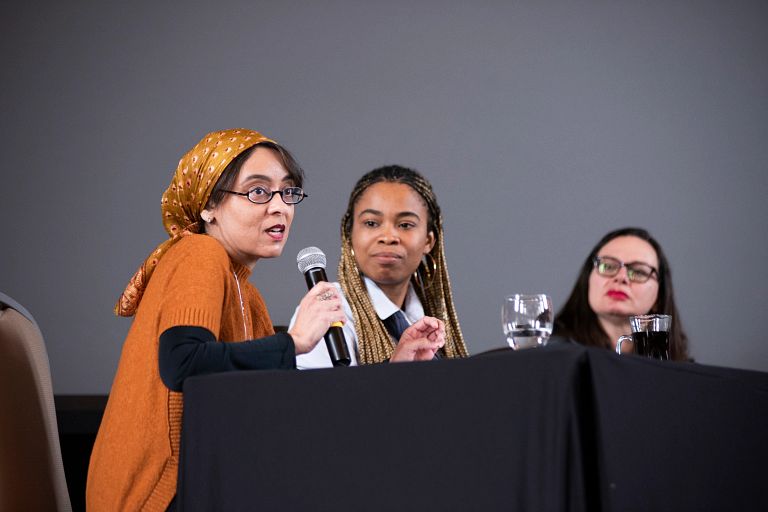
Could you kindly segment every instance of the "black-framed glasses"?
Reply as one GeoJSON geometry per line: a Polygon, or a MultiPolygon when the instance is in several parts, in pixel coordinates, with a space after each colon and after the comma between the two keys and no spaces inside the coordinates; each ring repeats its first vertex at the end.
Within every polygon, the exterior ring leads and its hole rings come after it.
{"type": "Polygon", "coordinates": [[[625,263],[618,259],[607,256],[598,256],[593,259],[594,267],[599,275],[607,277],[615,277],[623,266],[627,269],[627,277],[631,282],[642,283],[647,282],[652,276],[658,276],[658,271],[653,267],[645,263],[637,262],[625,263]]]}
{"type": "Polygon", "coordinates": [[[221,190],[224,192],[247,197],[250,202],[257,204],[262,204],[269,203],[272,199],[274,194],[279,194],[284,203],[290,205],[294,205],[300,203],[304,198],[309,196],[299,187],[287,187],[281,190],[272,191],[260,186],[252,189],[247,192],[239,192],[228,190],[221,190]]]}

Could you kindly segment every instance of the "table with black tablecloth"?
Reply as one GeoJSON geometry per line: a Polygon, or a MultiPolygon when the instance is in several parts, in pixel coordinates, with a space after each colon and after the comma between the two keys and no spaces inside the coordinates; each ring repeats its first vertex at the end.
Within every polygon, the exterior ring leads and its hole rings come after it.
{"type": "Polygon", "coordinates": [[[659,362],[569,344],[522,351],[501,350],[467,359],[305,371],[237,372],[187,378],[178,495],[180,510],[584,510],[687,510],[768,509],[768,499],[761,487],[768,450],[763,434],[768,431],[768,374],[681,363],[659,362]]]}
{"type": "Polygon", "coordinates": [[[596,408],[593,425],[599,441],[597,454],[602,510],[621,511],[699,511],[720,510],[729,511],[768,510],[768,375],[762,372],[744,371],[686,363],[660,362],[633,356],[617,356],[607,351],[589,350],[590,374],[596,408]]]}

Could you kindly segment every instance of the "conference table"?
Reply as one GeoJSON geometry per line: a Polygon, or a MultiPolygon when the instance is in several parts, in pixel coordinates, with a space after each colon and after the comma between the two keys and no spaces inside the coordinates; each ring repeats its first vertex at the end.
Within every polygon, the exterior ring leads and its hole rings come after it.
{"type": "Polygon", "coordinates": [[[177,503],[181,511],[238,510],[478,510],[593,511],[768,510],[768,493],[763,486],[768,475],[768,373],[653,360],[569,344],[553,344],[543,348],[518,351],[502,349],[465,359],[304,371],[233,372],[188,378],[184,386],[184,413],[177,503]]]}

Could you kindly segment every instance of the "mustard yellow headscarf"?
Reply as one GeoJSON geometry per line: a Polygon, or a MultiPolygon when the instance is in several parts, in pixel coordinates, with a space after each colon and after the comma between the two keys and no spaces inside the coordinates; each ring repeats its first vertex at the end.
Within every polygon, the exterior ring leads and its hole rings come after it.
{"type": "Polygon", "coordinates": [[[275,142],[257,132],[246,129],[232,129],[208,133],[203,139],[181,158],[176,171],[168,188],[162,196],[161,205],[164,226],[171,238],[158,246],[143,263],[132,277],[115,306],[116,315],[129,317],[134,315],[151,276],[158,262],[171,246],[185,236],[202,231],[201,212],[204,208],[217,181],[229,163],[242,152],[259,143],[275,142]]]}

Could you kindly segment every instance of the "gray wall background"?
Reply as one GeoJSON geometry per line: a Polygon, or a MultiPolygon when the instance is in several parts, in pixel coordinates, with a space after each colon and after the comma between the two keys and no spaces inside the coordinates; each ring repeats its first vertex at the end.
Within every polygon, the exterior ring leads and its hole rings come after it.
{"type": "Polygon", "coordinates": [[[56,393],[104,393],[109,390],[130,320],[113,317],[112,306],[139,262],[164,238],[158,203],[180,156],[210,130],[243,126],[263,131],[291,148],[307,170],[310,199],[300,206],[282,259],[260,261],[252,278],[265,294],[275,323],[286,323],[305,289],[294,263],[297,251],[310,244],[325,249],[335,277],[339,221],[352,184],[363,172],[389,162],[419,168],[433,183],[445,214],[447,255],[462,326],[472,353],[504,345],[499,312],[503,296],[516,292],[546,292],[561,307],[589,250],[606,231],[629,224],[646,227],[658,238],[671,260],[681,314],[696,359],[703,363],[768,371],[764,266],[768,258],[768,139],[768,4],[762,1],[534,1],[244,2],[156,2],[26,2],[4,10],[1,33],[0,207],[3,229],[0,256],[0,288],[34,313],[47,340],[56,393]]]}

